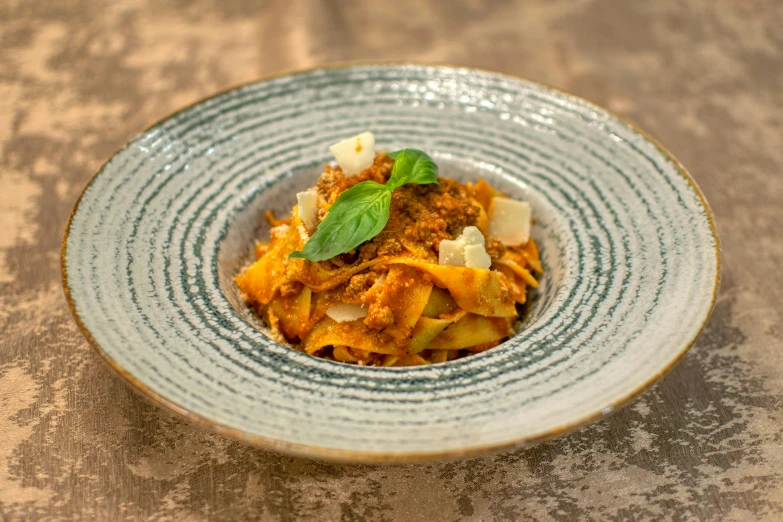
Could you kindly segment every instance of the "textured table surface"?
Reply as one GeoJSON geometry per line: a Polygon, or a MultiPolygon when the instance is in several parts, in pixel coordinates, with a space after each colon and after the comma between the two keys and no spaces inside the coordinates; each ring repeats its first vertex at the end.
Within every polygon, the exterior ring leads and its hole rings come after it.
{"type": "Polygon", "coordinates": [[[0,11],[0,520],[347,520],[388,521],[489,520],[783,520],[783,246],[783,5],[778,0],[634,2],[620,0],[566,1],[320,2],[294,1],[85,1],[3,0],[0,11]],[[658,385],[611,418],[536,448],[454,463],[386,467],[333,465],[275,455],[202,431],[151,406],[111,374],[74,326],[61,291],[59,256],[63,228],[72,205],[90,176],[119,146],[153,120],[221,88],[280,70],[348,59],[437,61],[493,69],[553,84],[594,101],[631,120],[661,140],[688,167],[713,206],[723,244],[723,284],[708,329],[682,362],[658,385]]]}

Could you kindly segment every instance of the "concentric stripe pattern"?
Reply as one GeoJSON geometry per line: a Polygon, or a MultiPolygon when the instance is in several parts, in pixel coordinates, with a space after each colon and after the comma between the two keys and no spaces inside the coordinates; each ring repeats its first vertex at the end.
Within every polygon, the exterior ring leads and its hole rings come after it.
{"type": "Polygon", "coordinates": [[[615,407],[667,370],[692,342],[709,316],[718,278],[717,239],[699,190],[657,146],[606,112],[570,96],[503,75],[447,67],[380,65],[313,70],[256,83],[220,94],[180,112],[138,136],[108,162],[86,190],[73,215],[65,245],[65,278],[76,316],[104,356],[145,391],[209,424],[222,426],[243,437],[280,448],[326,456],[410,456],[462,452],[531,440],[573,426],[615,407]],[[547,272],[521,332],[500,347],[465,359],[427,367],[378,369],[350,366],[313,358],[271,341],[235,290],[231,278],[249,258],[249,246],[269,230],[260,223],[265,208],[285,216],[295,201],[295,192],[312,184],[328,157],[328,144],[366,129],[374,132],[380,148],[414,147],[431,152],[445,175],[468,181],[482,176],[512,195],[530,201],[537,221],[533,234],[540,243],[547,272]]]}

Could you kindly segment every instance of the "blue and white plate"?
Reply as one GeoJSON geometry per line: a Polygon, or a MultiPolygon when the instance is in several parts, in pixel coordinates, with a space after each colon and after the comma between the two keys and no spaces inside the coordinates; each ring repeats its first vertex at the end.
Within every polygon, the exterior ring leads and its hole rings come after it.
{"type": "Polygon", "coordinates": [[[111,158],[88,185],[76,205],[67,228],[63,250],[63,278],[72,311],[83,332],[105,361],[132,385],[159,404],[215,431],[275,450],[316,457],[356,461],[403,461],[460,456],[536,442],[596,420],[634,397],[666,373],[688,350],[708,320],[719,282],[720,258],[717,232],[707,203],[691,177],[663,148],[606,111],[580,99],[525,80],[491,72],[443,66],[403,65],[365,65],[315,69],[276,77],[223,92],[179,112],[144,131],[111,158]],[[268,235],[263,210],[286,216],[295,202],[295,193],[313,184],[330,157],[329,144],[368,129],[374,133],[380,149],[418,148],[433,155],[443,175],[465,181],[482,177],[514,198],[530,201],[537,222],[533,229],[546,271],[520,333],[499,347],[467,358],[423,368],[365,368],[316,359],[273,341],[238,293],[232,278],[251,259],[253,242],[268,235]]]}

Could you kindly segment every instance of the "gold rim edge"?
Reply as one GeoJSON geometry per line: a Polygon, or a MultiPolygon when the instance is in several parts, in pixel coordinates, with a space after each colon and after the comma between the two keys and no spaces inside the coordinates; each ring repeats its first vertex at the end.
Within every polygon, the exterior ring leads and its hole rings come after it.
{"type": "Polygon", "coordinates": [[[222,435],[262,448],[294,456],[348,463],[407,463],[457,459],[501,452],[515,448],[531,446],[555,438],[609,416],[644,392],[673,369],[696,342],[708,323],[716,302],[722,276],[722,258],[720,240],[714,215],[700,187],[685,168],[659,141],[637,126],[611,111],[563,89],[540,82],[498,71],[439,62],[419,62],[408,60],[383,62],[359,60],[336,62],[302,68],[288,69],[226,87],[173,111],[134,134],[97,169],[77,198],[65,226],[61,251],[61,274],[64,293],[72,316],[85,338],[106,364],[129,385],[158,406],[201,427],[222,435]],[[276,78],[321,70],[341,69],[360,66],[395,66],[437,67],[477,72],[499,76],[539,86],[580,102],[610,115],[653,144],[677,169],[694,190],[708,218],[716,248],[716,275],[709,309],[697,333],[667,366],[625,396],[596,411],[591,412],[575,421],[549,430],[541,434],[496,444],[454,450],[400,454],[361,452],[300,444],[264,437],[222,424],[188,410],[154,392],[124,369],[99,346],[77,312],[68,283],[66,260],[68,240],[73,219],[86,192],[111,159],[128,147],[134,137],[144,133],[179,113],[215,97],[242,87],[276,78]]]}

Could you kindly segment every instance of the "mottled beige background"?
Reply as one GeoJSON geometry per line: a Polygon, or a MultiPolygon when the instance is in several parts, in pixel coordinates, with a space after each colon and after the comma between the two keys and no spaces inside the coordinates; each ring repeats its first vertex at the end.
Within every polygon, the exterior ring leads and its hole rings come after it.
{"type": "Polygon", "coordinates": [[[629,1],[413,1],[204,1],[1,0],[0,5],[0,520],[336,520],[357,521],[520,520],[783,520],[783,269],[783,3],[777,0],[629,1]],[[201,431],[150,406],[115,378],[88,346],[69,316],[60,285],[59,252],[63,226],[75,199],[93,172],[125,141],[153,120],[220,88],[283,69],[356,58],[446,61],[522,75],[573,91],[638,123],[668,146],[692,172],[714,208],[724,246],[724,282],[710,326],[682,363],[659,385],[611,419],[534,449],[458,463],[392,467],[330,465],[274,455],[201,431]]]}

